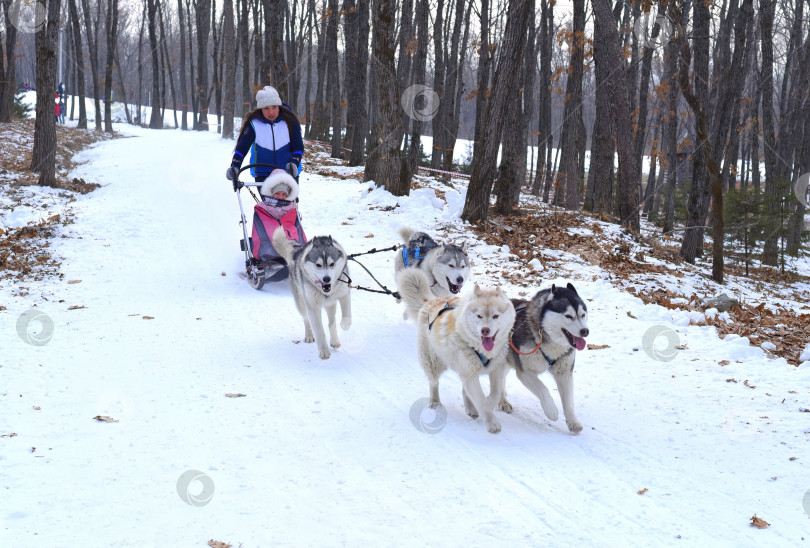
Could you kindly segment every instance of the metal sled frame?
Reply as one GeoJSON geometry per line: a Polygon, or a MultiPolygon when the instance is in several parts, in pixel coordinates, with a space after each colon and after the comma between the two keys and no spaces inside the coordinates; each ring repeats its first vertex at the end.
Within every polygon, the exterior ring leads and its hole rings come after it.
{"type": "MultiPolygon", "coordinates": [[[[265,266],[258,260],[253,257],[251,253],[251,242],[248,233],[247,226],[247,222],[241,198],[241,187],[236,192],[237,198],[239,205],[241,217],[240,223],[242,227],[244,240],[242,247],[245,254],[246,277],[249,284],[254,288],[258,290],[262,288],[266,279],[266,273],[265,266]]],[[[256,167],[265,167],[273,169],[284,169],[280,167],[272,164],[250,164],[243,167],[239,170],[240,175],[244,171],[256,167]]],[[[259,188],[265,183],[261,182],[242,182],[243,187],[255,187],[259,188]]]]}

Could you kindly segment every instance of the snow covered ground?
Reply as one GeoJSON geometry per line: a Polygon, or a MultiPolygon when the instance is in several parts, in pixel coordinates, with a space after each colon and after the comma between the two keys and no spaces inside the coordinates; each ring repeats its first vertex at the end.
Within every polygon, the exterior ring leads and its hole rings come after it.
{"type": "MultiPolygon", "coordinates": [[[[575,398],[583,433],[570,435],[562,418],[550,423],[535,397],[510,374],[506,384],[514,414],[497,413],[504,429],[496,436],[464,414],[459,379],[446,373],[439,388],[448,416],[437,433],[425,433],[413,419],[429,390],[415,355],[416,332],[392,297],[354,290],[352,329],[339,332],[344,346],[324,362],[304,335],[286,280],[256,291],[237,275],[243,268],[237,200],[224,175],[234,144],[213,134],[116,126],[127,138],[100,143],[78,156],[84,163],[70,175],[105,186],[68,204],[77,217],[52,244],[51,252],[61,257],[64,277],[0,287],[0,546],[205,546],[209,539],[245,546],[563,546],[798,546],[810,541],[810,365],[794,367],[733,336],[720,341],[712,327],[683,325],[670,311],[619,291],[591,268],[564,278],[536,277],[536,288],[572,281],[589,304],[591,344],[608,348],[582,351],[577,358],[575,398]],[[771,524],[763,530],[748,525],[755,515],[771,524]]],[[[402,198],[354,180],[302,174],[301,212],[307,236],[330,234],[351,253],[398,244],[397,227],[405,225],[470,241],[476,280],[494,284],[511,261],[506,250],[477,242],[459,219],[464,195],[450,190],[442,201],[427,189],[402,198]]],[[[393,287],[392,252],[360,258],[382,283],[393,287]]],[[[354,283],[375,288],[361,267],[351,265],[354,283]]],[[[552,377],[544,376],[559,407],[552,377]]],[[[433,421],[431,411],[421,411],[422,422],[433,421]]]]}

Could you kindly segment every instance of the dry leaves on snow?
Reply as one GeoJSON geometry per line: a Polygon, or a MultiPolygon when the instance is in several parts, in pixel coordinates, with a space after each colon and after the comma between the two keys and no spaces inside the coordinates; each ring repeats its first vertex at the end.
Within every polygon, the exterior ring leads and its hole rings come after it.
{"type": "Polygon", "coordinates": [[[770,526],[770,524],[764,520],[755,515],[750,518],[751,522],[750,525],[756,527],[760,529],[764,529],[770,526]]]}
{"type": "Polygon", "coordinates": [[[246,397],[246,394],[240,393],[228,393],[224,395],[229,398],[235,398],[246,397]]]}
{"type": "Polygon", "coordinates": [[[232,545],[224,542],[218,541],[212,539],[208,541],[208,545],[212,548],[230,548],[233,546],[232,545]]]}
{"type": "Polygon", "coordinates": [[[119,421],[117,420],[112,418],[112,417],[104,415],[98,415],[92,418],[98,421],[101,422],[114,423],[119,421]]]}

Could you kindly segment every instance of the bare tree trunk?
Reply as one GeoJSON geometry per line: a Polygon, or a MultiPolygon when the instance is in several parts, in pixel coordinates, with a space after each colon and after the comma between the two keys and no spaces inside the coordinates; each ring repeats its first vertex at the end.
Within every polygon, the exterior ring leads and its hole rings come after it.
{"type": "Polygon", "coordinates": [[[81,37],[81,31],[76,0],[69,0],[68,5],[73,33],[72,37],[76,54],[77,64],[77,80],[76,89],[79,99],[79,119],[76,127],[83,129],[87,129],[87,119],[85,93],[85,83],[84,62],[81,37]]]}
{"type": "Polygon", "coordinates": [[[495,176],[497,156],[507,112],[510,102],[519,100],[518,75],[524,64],[524,50],[527,40],[528,19],[534,12],[534,0],[509,0],[506,29],[493,84],[493,91],[487,111],[484,128],[481,134],[481,154],[474,157],[471,176],[464,208],[461,216],[464,221],[479,222],[487,219],[490,195],[495,176]]]}
{"type": "MultiPolygon", "coordinates": [[[[428,0],[417,0],[415,11],[415,35],[417,44],[413,62],[413,85],[425,86],[429,35],[428,21],[429,9],[428,0]]],[[[420,158],[420,148],[423,120],[424,116],[417,114],[423,111],[414,105],[414,114],[412,122],[412,130],[410,144],[406,165],[406,175],[409,180],[417,172],[420,158]]]]}
{"type": "Polygon", "coordinates": [[[211,53],[213,71],[211,89],[209,93],[213,92],[214,96],[214,106],[217,118],[217,132],[221,134],[221,116],[222,94],[222,68],[223,64],[222,51],[222,42],[221,38],[223,27],[223,17],[220,17],[220,22],[218,26],[215,22],[216,4],[216,0],[212,0],[212,36],[213,48],[211,53]]]}
{"type": "Polygon", "coordinates": [[[581,122],[582,87],[584,52],[584,35],[585,13],[584,0],[573,0],[573,34],[570,46],[570,70],[567,81],[565,106],[561,140],[561,154],[562,158],[559,172],[557,174],[557,191],[553,202],[570,210],[579,210],[580,195],[579,186],[583,174],[579,172],[579,161],[577,153],[580,145],[578,126],[581,122]]]}
{"type": "Polygon", "coordinates": [[[490,68],[492,60],[492,53],[489,47],[489,0],[481,0],[480,17],[479,57],[477,69],[476,112],[476,119],[473,152],[473,158],[477,157],[483,153],[483,137],[488,101],[488,91],[490,68]]]}
{"type": "MultiPolygon", "coordinates": [[[[712,278],[718,283],[723,283],[723,239],[722,184],[720,180],[719,171],[712,152],[708,131],[707,117],[703,109],[703,105],[697,93],[692,90],[688,69],[692,56],[689,44],[682,26],[678,30],[680,37],[679,43],[681,58],[679,81],[681,92],[695,115],[698,152],[702,157],[701,162],[705,163],[711,182],[711,187],[714,235],[713,250],[713,265],[712,278]]],[[[689,262],[690,258],[684,254],[690,251],[686,247],[688,239],[685,235],[680,254],[689,262]]],[[[675,7],[676,18],[680,21],[679,7],[675,7]]],[[[697,77],[694,84],[698,87],[697,77]]],[[[690,259],[694,262],[694,254],[690,259]]],[[[700,66],[696,63],[696,69],[700,66]]],[[[699,16],[697,11],[695,17],[699,16]]]]}
{"type": "Polygon", "coordinates": [[[399,112],[399,97],[396,79],[395,50],[396,44],[394,36],[396,13],[396,2],[392,0],[373,0],[372,11],[375,47],[372,63],[377,90],[379,115],[377,119],[376,140],[370,145],[376,149],[376,153],[369,156],[375,160],[372,165],[367,165],[366,180],[374,180],[377,186],[383,187],[396,196],[409,195],[411,181],[400,179],[401,161],[400,143],[402,134],[399,112]]]}
{"type": "Polygon", "coordinates": [[[102,128],[102,119],[99,92],[98,57],[97,46],[97,36],[98,22],[94,26],[92,22],[96,19],[90,11],[89,7],[88,0],[82,0],[82,8],[87,36],[88,48],[90,59],[92,82],[95,112],[95,128],[100,131],[102,128]]]}
{"type": "MultiPolygon", "coordinates": [[[[442,46],[444,0],[438,0],[435,12],[433,35],[434,41],[434,78],[433,91],[442,99],[445,95],[445,88],[446,70],[443,44],[442,46]]],[[[433,143],[431,157],[431,168],[440,169],[443,164],[443,154],[446,147],[445,136],[441,126],[443,121],[442,110],[447,108],[443,101],[439,102],[439,115],[433,118],[432,127],[433,143]]]]}
{"type": "Polygon", "coordinates": [[[158,106],[159,102],[160,90],[159,84],[160,72],[158,57],[159,53],[156,31],[156,13],[157,11],[156,0],[147,0],[148,18],[148,29],[149,39],[152,61],[152,95],[150,103],[151,109],[151,114],[149,127],[153,129],[162,129],[163,125],[162,115],[158,106]]]}
{"type": "MultiPolygon", "coordinates": [[[[615,143],[612,129],[610,87],[614,85],[611,80],[623,77],[622,73],[614,67],[606,64],[607,56],[594,56],[595,66],[595,99],[596,115],[591,142],[591,155],[584,209],[604,216],[609,215],[612,210],[615,143]]],[[[596,19],[594,23],[594,48],[606,49],[605,34],[597,27],[601,25],[616,25],[616,20],[603,21],[596,19]]]]}
{"type": "Polygon", "coordinates": [[[3,70],[2,61],[2,52],[0,52],[0,123],[7,123],[11,121],[11,108],[16,90],[15,66],[17,34],[17,29],[11,21],[9,14],[11,8],[12,0],[2,0],[2,4],[4,13],[4,22],[6,46],[5,56],[8,62],[3,70]]]}
{"type": "Polygon", "coordinates": [[[342,113],[341,102],[338,51],[338,40],[339,4],[338,0],[329,0],[329,10],[331,14],[327,27],[326,39],[327,43],[326,48],[328,72],[329,103],[332,133],[331,138],[331,158],[341,158],[342,130],[342,113]]]}
{"type": "MultiPolygon", "coordinates": [[[[174,69],[169,62],[170,58],[167,44],[168,40],[166,35],[165,28],[162,4],[159,4],[159,20],[161,35],[161,43],[163,51],[163,54],[169,64],[164,73],[168,73],[170,87],[172,99],[172,110],[175,128],[179,128],[177,113],[177,108],[178,104],[173,77],[174,69]]],[[[164,95],[165,93],[165,85],[164,87],[164,95]]]]}
{"type": "MultiPolygon", "coordinates": [[[[541,0],[541,26],[538,40],[539,44],[540,66],[538,88],[538,156],[537,169],[532,194],[538,197],[548,175],[548,169],[545,163],[549,163],[552,140],[551,123],[551,68],[553,24],[553,5],[546,0],[541,0]]],[[[547,191],[544,197],[544,201],[549,200],[547,191]]]]}
{"type": "MultiPolygon", "coordinates": [[[[234,113],[236,89],[236,80],[237,56],[235,50],[230,54],[225,56],[225,79],[223,123],[221,136],[225,139],[232,139],[234,135],[234,113]]],[[[224,20],[224,35],[223,39],[226,48],[236,45],[235,34],[233,0],[224,0],[223,10],[224,20]]]]}
{"type": "Polygon", "coordinates": [[[517,100],[512,102],[508,110],[508,130],[503,138],[502,157],[497,176],[495,213],[507,216],[519,202],[520,191],[526,180],[527,153],[528,145],[527,140],[528,124],[533,112],[534,79],[536,63],[535,38],[536,31],[534,17],[530,17],[528,23],[528,34],[524,52],[523,66],[520,72],[520,87],[517,100]]]}
{"type": "Polygon", "coordinates": [[[241,115],[251,110],[253,98],[252,87],[250,81],[250,46],[248,25],[249,21],[248,0],[237,0],[237,6],[241,5],[242,7],[239,11],[239,20],[238,25],[242,59],[242,101],[241,108],[237,108],[237,112],[241,115]]]}
{"type": "Polygon", "coordinates": [[[107,56],[105,70],[105,88],[104,92],[105,96],[105,125],[104,132],[113,133],[111,114],[112,88],[113,81],[112,73],[114,62],[114,54],[116,45],[118,18],[118,0],[109,0],[107,12],[107,23],[106,27],[107,33],[107,56]]]}
{"type": "Polygon", "coordinates": [[[196,9],[197,61],[197,111],[194,122],[193,130],[208,131],[208,107],[210,96],[208,77],[208,66],[207,61],[208,41],[211,24],[211,0],[197,0],[196,9]]]}
{"type": "Polygon", "coordinates": [[[182,0],[177,0],[177,9],[179,33],[179,65],[178,69],[179,73],[179,96],[181,116],[180,122],[182,131],[188,129],[187,115],[188,111],[188,95],[186,75],[186,54],[185,17],[182,0]]]}
{"type": "Polygon", "coordinates": [[[367,129],[367,118],[365,104],[367,95],[366,91],[368,52],[368,0],[349,0],[346,4],[346,62],[345,60],[347,105],[347,138],[351,151],[349,159],[349,166],[363,165],[364,146],[367,129]]]}
{"type": "Polygon", "coordinates": [[[454,92],[445,94],[452,104],[448,106],[445,121],[442,126],[445,132],[444,170],[453,171],[453,157],[459,129],[461,107],[464,91],[464,72],[468,46],[470,23],[470,14],[473,2],[467,3],[466,16],[464,10],[464,0],[457,0],[456,24],[453,33],[450,64],[448,68],[448,87],[454,92]],[[463,36],[459,45],[458,38],[458,26],[463,23],[463,36]]]}
{"type": "MultiPolygon", "coordinates": [[[[621,224],[633,232],[638,232],[640,223],[638,211],[638,184],[635,177],[638,172],[637,159],[633,151],[632,140],[633,133],[631,124],[630,105],[626,79],[616,77],[606,86],[610,95],[611,109],[616,136],[616,143],[619,154],[618,188],[619,192],[619,209],[621,224]]],[[[609,0],[593,0],[594,21],[601,23],[595,27],[594,48],[594,57],[603,56],[600,62],[607,66],[623,66],[624,59],[621,54],[619,37],[610,8],[609,0]],[[603,26],[601,22],[610,22],[603,26]]]]}
{"type": "Polygon", "coordinates": [[[47,0],[47,20],[35,34],[37,96],[34,141],[30,171],[39,172],[38,186],[57,187],[55,172],[56,140],[56,120],[54,102],[54,91],[56,87],[56,78],[57,62],[56,55],[59,15],[62,0],[47,0]]]}

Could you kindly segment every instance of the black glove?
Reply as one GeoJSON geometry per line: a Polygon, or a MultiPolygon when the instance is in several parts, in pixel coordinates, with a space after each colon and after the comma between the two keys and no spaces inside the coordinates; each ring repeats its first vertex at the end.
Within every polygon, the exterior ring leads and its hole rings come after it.
{"type": "Polygon", "coordinates": [[[299,174],[298,168],[298,164],[292,161],[289,161],[286,166],[286,170],[292,177],[297,178],[299,174]]]}
{"type": "Polygon", "coordinates": [[[232,166],[226,170],[226,178],[232,181],[233,185],[234,191],[236,191],[244,185],[239,179],[239,168],[232,166]]]}

